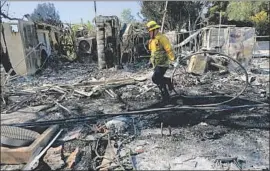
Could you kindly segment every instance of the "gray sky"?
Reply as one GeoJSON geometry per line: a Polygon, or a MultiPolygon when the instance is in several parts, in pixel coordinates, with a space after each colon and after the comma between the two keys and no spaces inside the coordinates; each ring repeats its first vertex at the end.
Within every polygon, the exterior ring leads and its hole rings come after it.
{"type": "MultiPolygon", "coordinates": [[[[60,17],[63,22],[80,23],[82,17],[83,21],[85,21],[89,20],[92,22],[92,21],[95,15],[94,10],[94,1],[21,1],[23,2],[15,1],[9,1],[8,3],[10,4],[9,9],[9,13],[8,13],[10,17],[23,18],[21,17],[25,14],[31,14],[34,10],[38,3],[50,2],[55,4],[56,10],[58,10],[59,11],[60,17]]],[[[140,8],[139,1],[96,1],[97,9],[97,15],[104,15],[106,16],[115,15],[119,17],[123,9],[130,8],[132,12],[132,13],[138,20],[137,13],[138,12],[140,12],[140,8]]],[[[7,9],[6,5],[4,9],[7,9]]]]}

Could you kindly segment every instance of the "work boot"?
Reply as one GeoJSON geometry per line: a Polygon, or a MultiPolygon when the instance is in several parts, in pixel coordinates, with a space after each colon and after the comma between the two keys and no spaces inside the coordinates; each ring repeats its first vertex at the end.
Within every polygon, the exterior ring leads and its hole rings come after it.
{"type": "Polygon", "coordinates": [[[168,88],[170,92],[174,90],[174,87],[170,78],[166,78],[165,76],[165,82],[168,87],[168,88]]]}
{"type": "Polygon", "coordinates": [[[172,82],[171,79],[167,79],[166,82],[167,85],[170,93],[170,95],[177,95],[178,94],[175,89],[174,85],[176,85],[174,79],[172,82]]]}
{"type": "Polygon", "coordinates": [[[171,79],[169,79],[168,84],[167,84],[170,92],[174,90],[174,87],[172,82],[171,79]]]}
{"type": "Polygon", "coordinates": [[[162,103],[168,104],[169,102],[170,104],[170,96],[166,87],[166,85],[164,85],[161,92],[162,98],[162,103]]]}

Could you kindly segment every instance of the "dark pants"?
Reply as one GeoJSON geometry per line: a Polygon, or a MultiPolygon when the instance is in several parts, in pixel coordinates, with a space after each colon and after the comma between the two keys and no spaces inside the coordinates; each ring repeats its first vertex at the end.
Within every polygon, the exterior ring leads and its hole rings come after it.
{"type": "Polygon", "coordinates": [[[154,69],[154,73],[152,77],[152,80],[159,88],[160,89],[163,100],[167,100],[169,97],[169,95],[166,85],[170,86],[171,84],[171,79],[167,77],[164,77],[164,75],[166,72],[168,68],[166,67],[162,67],[156,66],[154,69]]]}

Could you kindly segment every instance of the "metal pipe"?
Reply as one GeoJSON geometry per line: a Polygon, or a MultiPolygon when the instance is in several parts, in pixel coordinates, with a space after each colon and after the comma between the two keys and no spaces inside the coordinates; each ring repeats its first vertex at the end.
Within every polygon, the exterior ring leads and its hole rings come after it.
{"type": "MultiPolygon", "coordinates": [[[[101,114],[89,116],[80,117],[63,119],[46,121],[32,122],[28,123],[12,124],[2,124],[2,126],[8,126],[27,127],[45,126],[52,125],[61,124],[76,123],[89,121],[93,121],[99,119],[103,117],[108,117],[108,118],[116,116],[137,115],[149,115],[149,113],[163,112],[166,111],[181,111],[184,109],[201,110],[205,110],[220,111],[238,109],[243,108],[264,107],[269,107],[269,104],[264,103],[260,103],[260,104],[249,105],[233,106],[214,106],[212,103],[212,106],[200,105],[201,106],[195,105],[176,106],[170,107],[161,108],[157,108],[142,110],[125,112],[119,113],[101,114]]],[[[171,114],[171,112],[167,112],[169,113],[163,113],[166,114],[171,114]]]]}
{"type": "Polygon", "coordinates": [[[43,151],[31,161],[25,165],[25,167],[21,170],[31,170],[35,169],[36,166],[37,168],[39,161],[39,160],[51,146],[59,136],[62,132],[63,130],[62,128],[57,134],[46,147],[47,148],[43,149],[43,151]]]}

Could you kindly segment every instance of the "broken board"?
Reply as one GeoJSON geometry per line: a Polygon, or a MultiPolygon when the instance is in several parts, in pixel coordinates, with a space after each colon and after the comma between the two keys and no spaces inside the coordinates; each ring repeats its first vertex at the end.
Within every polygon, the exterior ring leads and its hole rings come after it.
{"type": "Polygon", "coordinates": [[[58,130],[59,126],[57,125],[53,125],[46,129],[31,145],[24,147],[14,148],[2,147],[1,145],[1,164],[21,164],[26,163],[33,159],[47,144],[56,131],[58,130]]]}
{"type": "Polygon", "coordinates": [[[11,113],[6,114],[2,114],[1,112],[1,117],[0,122],[1,120],[1,125],[8,124],[18,123],[22,123],[31,121],[40,119],[48,115],[45,113],[37,113],[40,111],[46,109],[50,107],[49,105],[41,105],[39,106],[29,107],[23,108],[11,113]]]}

